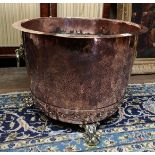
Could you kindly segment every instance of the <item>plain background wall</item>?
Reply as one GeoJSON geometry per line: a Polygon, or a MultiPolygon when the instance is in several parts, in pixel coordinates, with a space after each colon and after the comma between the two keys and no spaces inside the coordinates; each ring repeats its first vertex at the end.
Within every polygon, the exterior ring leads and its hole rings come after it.
{"type": "MultiPolygon", "coordinates": [[[[26,19],[40,17],[40,3],[0,3],[0,37],[1,35],[0,42],[0,46],[6,47],[4,46],[19,46],[22,41],[21,36],[21,32],[20,32],[12,27],[12,25],[13,23],[22,19],[26,19]]],[[[101,19],[102,15],[103,7],[103,3],[58,3],[57,8],[57,16],[60,17],[100,17],[101,19]]]]}
{"type": "Polygon", "coordinates": [[[26,3],[11,3],[13,4],[7,3],[0,3],[0,37],[1,35],[0,42],[0,46],[4,46],[2,47],[9,46],[19,46],[22,40],[21,39],[21,32],[20,32],[12,27],[12,25],[13,23],[22,19],[29,18],[35,18],[40,16],[40,4],[30,3],[32,4],[26,3]]]}

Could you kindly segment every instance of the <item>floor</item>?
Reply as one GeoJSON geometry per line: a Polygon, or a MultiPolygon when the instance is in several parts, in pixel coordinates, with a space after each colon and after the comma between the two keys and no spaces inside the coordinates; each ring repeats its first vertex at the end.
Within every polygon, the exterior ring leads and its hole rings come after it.
{"type": "Polygon", "coordinates": [[[25,91],[29,90],[29,85],[30,85],[27,74],[26,69],[25,67],[19,67],[21,68],[14,67],[11,67],[7,68],[0,68],[0,92],[1,94],[4,93],[12,92],[25,91]]]}
{"type": "MultiPolygon", "coordinates": [[[[26,68],[24,67],[20,67],[18,68],[14,67],[11,67],[7,68],[0,68],[0,93],[16,92],[23,91],[29,91],[29,88],[30,82],[27,75],[26,68]]],[[[152,74],[148,75],[137,75],[131,76],[129,83],[147,83],[151,83],[155,82],[155,74],[152,74]]]]}

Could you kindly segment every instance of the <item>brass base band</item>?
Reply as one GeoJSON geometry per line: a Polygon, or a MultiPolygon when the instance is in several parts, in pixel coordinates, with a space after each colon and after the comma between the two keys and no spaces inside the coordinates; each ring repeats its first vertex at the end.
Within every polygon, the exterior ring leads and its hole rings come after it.
{"type": "Polygon", "coordinates": [[[33,95],[32,96],[34,103],[40,110],[53,119],[62,121],[63,122],[77,124],[89,124],[93,123],[98,122],[114,114],[118,109],[118,103],[113,104],[110,106],[95,110],[74,110],[66,109],[54,106],[51,105],[40,100],[33,95]]]}

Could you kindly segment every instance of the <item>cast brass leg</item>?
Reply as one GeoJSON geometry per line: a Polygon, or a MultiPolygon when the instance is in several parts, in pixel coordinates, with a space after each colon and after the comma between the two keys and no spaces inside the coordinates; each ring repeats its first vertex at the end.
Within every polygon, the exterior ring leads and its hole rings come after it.
{"type": "Polygon", "coordinates": [[[100,142],[97,134],[96,133],[96,129],[99,124],[100,123],[93,123],[95,124],[91,124],[83,125],[83,126],[85,130],[85,140],[87,144],[91,146],[96,145],[98,145],[100,142]]]}

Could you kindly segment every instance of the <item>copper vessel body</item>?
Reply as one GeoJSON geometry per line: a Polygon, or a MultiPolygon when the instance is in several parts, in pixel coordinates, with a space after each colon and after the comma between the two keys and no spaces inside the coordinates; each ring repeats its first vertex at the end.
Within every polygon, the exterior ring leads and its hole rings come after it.
{"type": "Polygon", "coordinates": [[[88,124],[100,121],[110,116],[117,111],[118,105],[121,101],[123,99],[128,82],[136,52],[137,39],[140,28],[136,25],[114,20],[100,19],[60,18],[40,18],[24,22],[20,22],[21,26],[14,26],[22,31],[23,40],[27,70],[31,81],[31,85],[30,87],[34,102],[40,109],[43,112],[51,118],[65,122],[77,124],[88,124]],[[43,31],[43,35],[39,33],[43,31]],[[23,27],[27,30],[22,29],[23,27]]]}

